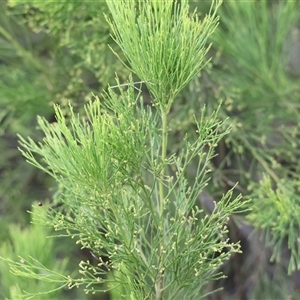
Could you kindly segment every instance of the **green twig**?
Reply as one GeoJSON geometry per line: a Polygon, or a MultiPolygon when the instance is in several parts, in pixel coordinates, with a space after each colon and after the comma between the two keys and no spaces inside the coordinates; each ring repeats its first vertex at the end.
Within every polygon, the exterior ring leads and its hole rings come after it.
{"type": "Polygon", "coordinates": [[[0,34],[2,34],[15,48],[20,56],[27,59],[31,64],[41,71],[42,71],[45,82],[46,85],[48,90],[53,90],[53,86],[52,81],[48,73],[45,69],[43,65],[28,51],[22,47],[16,39],[6,30],[1,26],[0,27],[0,34]]]}

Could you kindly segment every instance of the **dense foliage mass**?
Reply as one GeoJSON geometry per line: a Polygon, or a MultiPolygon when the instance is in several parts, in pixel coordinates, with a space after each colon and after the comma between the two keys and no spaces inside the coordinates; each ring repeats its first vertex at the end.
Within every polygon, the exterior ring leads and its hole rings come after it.
{"type": "Polygon", "coordinates": [[[278,299],[299,298],[297,279],[300,266],[299,240],[300,106],[300,32],[299,21],[300,3],[296,1],[252,1],[240,3],[236,1],[213,1],[211,5],[202,1],[149,1],[135,2],[123,0],[102,2],[20,1],[0,2],[0,237],[0,298],[19,299],[108,299],[215,299],[278,299]]]}

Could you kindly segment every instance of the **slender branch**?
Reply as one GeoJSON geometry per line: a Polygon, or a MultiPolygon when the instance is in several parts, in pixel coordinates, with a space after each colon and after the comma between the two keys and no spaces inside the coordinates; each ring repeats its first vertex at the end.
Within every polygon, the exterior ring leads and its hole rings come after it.
{"type": "Polygon", "coordinates": [[[25,58],[33,65],[42,72],[45,80],[45,83],[47,87],[47,89],[51,91],[53,89],[53,85],[51,81],[51,79],[43,65],[28,51],[22,47],[16,39],[6,30],[1,26],[0,27],[0,34],[2,34],[15,48],[20,55],[21,56],[25,58]]]}
{"type": "MultiPolygon", "coordinates": [[[[167,114],[166,112],[162,110],[162,116],[161,114],[162,124],[162,142],[161,159],[163,164],[165,163],[167,151],[167,114]]],[[[161,170],[160,174],[159,189],[159,196],[160,200],[159,211],[161,217],[163,215],[165,195],[164,192],[164,185],[162,180],[164,179],[165,172],[165,168],[164,166],[161,170]]]]}
{"type": "Polygon", "coordinates": [[[276,183],[277,181],[278,183],[279,179],[275,172],[273,172],[266,162],[262,159],[260,155],[258,155],[257,151],[250,144],[246,138],[243,138],[243,140],[244,144],[245,144],[252,154],[260,163],[265,170],[271,176],[276,183]]]}
{"type": "Polygon", "coordinates": [[[164,251],[163,253],[165,243],[164,236],[164,216],[165,198],[165,194],[163,181],[165,173],[165,168],[164,164],[166,159],[167,151],[168,136],[167,127],[167,121],[168,111],[161,108],[162,131],[162,143],[161,158],[163,167],[160,173],[159,190],[159,215],[161,223],[161,232],[162,230],[161,239],[159,253],[160,254],[159,258],[159,262],[158,271],[157,281],[155,285],[156,293],[156,299],[159,300],[163,299],[163,281],[164,269],[163,265],[164,259],[164,251]]]}

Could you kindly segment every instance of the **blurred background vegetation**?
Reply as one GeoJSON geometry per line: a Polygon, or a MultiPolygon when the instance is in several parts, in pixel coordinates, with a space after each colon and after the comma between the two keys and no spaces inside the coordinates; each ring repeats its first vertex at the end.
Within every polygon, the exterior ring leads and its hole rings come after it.
{"type": "MultiPolygon", "coordinates": [[[[263,1],[224,1],[219,12],[221,18],[219,27],[212,37],[213,46],[209,54],[212,59],[208,66],[180,95],[174,105],[171,114],[171,147],[180,149],[185,132],[195,132],[194,114],[198,119],[205,104],[209,115],[222,102],[219,118],[224,119],[229,118],[233,130],[217,146],[217,155],[211,165],[213,172],[211,184],[199,196],[199,203],[210,213],[214,200],[238,183],[235,190],[251,200],[251,214],[240,216],[233,216],[229,223],[230,237],[233,241],[241,240],[243,253],[235,256],[223,266],[227,279],[211,286],[207,289],[225,287],[223,291],[211,295],[209,299],[299,299],[300,287],[299,261],[300,201],[300,131],[300,1],[263,1]]],[[[37,141],[42,138],[36,130],[36,116],[40,115],[54,121],[52,105],[56,103],[65,108],[69,100],[80,112],[93,93],[99,95],[109,84],[114,86],[116,73],[123,83],[128,77],[128,71],[110,50],[108,44],[120,55],[122,55],[110,35],[110,30],[103,14],[108,12],[105,2],[71,1],[0,1],[0,244],[0,256],[18,259],[18,255],[31,256],[52,269],[67,274],[74,272],[82,258],[93,260],[92,254],[87,250],[81,250],[67,238],[48,239],[51,230],[30,225],[30,215],[26,212],[39,202],[53,201],[56,188],[52,179],[26,163],[17,149],[18,141],[16,134],[34,137],[37,141]]],[[[56,289],[52,282],[48,287],[34,281],[26,281],[10,274],[6,265],[0,262],[0,299],[14,299],[13,294],[17,290],[42,291],[56,289]]],[[[51,299],[94,299],[78,289],[70,291],[66,288],[52,294],[51,299]]],[[[191,1],[191,10],[197,8],[200,18],[209,10],[210,2],[200,1],[191,1]]],[[[150,99],[145,88],[144,97],[146,102],[150,99]]],[[[193,180],[192,168],[189,179],[193,180]]]]}

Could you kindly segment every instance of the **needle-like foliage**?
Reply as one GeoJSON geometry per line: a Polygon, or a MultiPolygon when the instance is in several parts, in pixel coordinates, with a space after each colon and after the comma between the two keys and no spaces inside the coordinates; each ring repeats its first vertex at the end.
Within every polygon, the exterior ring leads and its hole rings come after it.
{"type": "Polygon", "coordinates": [[[162,109],[168,112],[176,96],[179,92],[200,70],[206,64],[205,57],[210,47],[206,45],[208,38],[215,29],[218,23],[218,19],[216,11],[222,1],[214,1],[209,14],[201,21],[197,16],[196,11],[190,15],[188,1],[186,0],[180,2],[180,4],[173,1],[141,1],[137,2],[122,0],[120,1],[106,1],[110,10],[112,19],[110,23],[115,41],[120,47],[129,64],[132,71],[145,81],[154,98],[154,103],[160,104],[162,109]]]}
{"type": "MultiPolygon", "coordinates": [[[[57,281],[70,287],[84,285],[86,293],[94,293],[111,289],[118,289],[118,299],[192,299],[204,297],[207,283],[224,277],[219,267],[234,253],[240,252],[240,243],[229,241],[227,225],[231,214],[245,211],[240,196],[232,198],[233,190],[229,190],[215,203],[211,214],[205,214],[199,205],[198,198],[208,182],[209,165],[218,142],[230,131],[227,123],[218,121],[217,110],[206,120],[204,107],[201,118],[195,120],[196,139],[187,133],[180,151],[168,151],[169,120],[168,115],[177,94],[204,67],[204,58],[209,48],[205,43],[217,24],[216,9],[221,2],[213,3],[210,13],[201,21],[193,14],[189,14],[188,2],[156,1],[133,2],[129,1],[106,2],[114,19],[110,23],[116,40],[130,64],[131,69],[145,82],[153,97],[151,106],[145,104],[140,93],[130,78],[125,91],[118,81],[118,91],[111,88],[101,100],[97,97],[86,105],[84,114],[75,114],[70,104],[69,122],[60,106],[54,106],[56,121],[52,123],[41,117],[37,120],[44,137],[38,144],[33,139],[20,136],[20,150],[29,163],[49,174],[57,181],[59,188],[54,200],[63,205],[60,209],[48,208],[47,216],[36,217],[35,222],[53,226],[57,231],[65,232],[84,248],[89,249],[97,261],[97,265],[85,260],[79,263],[80,277],[67,277],[47,271],[57,281]],[[190,183],[187,179],[188,168],[193,164],[197,167],[194,182],[190,183]]],[[[33,272],[34,260],[28,267],[28,276],[43,280],[44,278],[33,272]]],[[[18,264],[12,264],[16,274],[27,276],[18,264]]],[[[38,265],[37,269],[41,271],[45,267],[38,265]]]]}
{"type": "Polygon", "coordinates": [[[217,122],[216,115],[212,116],[209,122],[200,122],[198,131],[199,137],[194,143],[186,143],[186,147],[180,155],[171,157],[159,167],[169,166],[174,169],[174,176],[160,177],[156,171],[158,166],[152,159],[156,152],[147,147],[146,137],[150,137],[150,143],[155,145],[161,143],[161,134],[155,131],[157,122],[150,109],[143,109],[134,95],[134,88],[130,87],[127,92],[120,91],[120,97],[111,90],[102,111],[99,98],[86,106],[87,117],[82,119],[71,113],[70,128],[66,126],[66,121],[60,109],[55,107],[57,122],[51,124],[39,117],[39,124],[46,136],[41,144],[20,137],[22,152],[29,162],[53,176],[60,184],[59,200],[63,202],[68,213],[62,213],[50,209],[47,220],[40,220],[58,230],[65,230],[85,248],[91,249],[97,256],[99,260],[98,266],[92,266],[87,262],[80,263],[85,280],[81,281],[74,279],[72,284],[87,284],[86,291],[94,292],[103,289],[98,283],[105,281],[105,269],[125,273],[126,280],[115,275],[114,280],[109,286],[124,285],[123,298],[133,294],[135,299],[158,298],[157,281],[162,280],[160,293],[164,295],[164,299],[179,299],[184,295],[189,295],[190,300],[195,295],[201,295],[203,287],[208,281],[221,278],[222,274],[216,271],[224,260],[228,259],[232,252],[239,251],[239,245],[230,243],[226,237],[227,231],[226,224],[231,213],[240,210],[242,203],[239,197],[230,203],[231,192],[223,196],[211,216],[206,215],[195,205],[199,193],[206,185],[206,175],[209,162],[213,155],[214,144],[226,133],[220,134],[219,129],[223,124],[217,122]],[[193,186],[189,186],[185,178],[186,168],[195,157],[199,159],[197,175],[193,186]],[[160,214],[159,184],[166,186],[166,194],[163,204],[163,214],[160,214]],[[34,154],[40,155],[44,160],[39,161],[34,154]],[[151,178],[148,184],[142,178],[151,178]],[[206,146],[210,146],[208,152],[204,151],[206,146]],[[103,261],[104,256],[108,258],[108,262],[103,261]]]}

